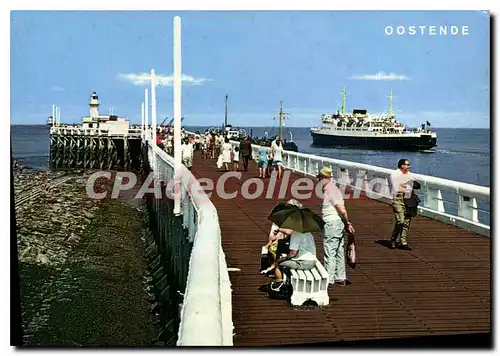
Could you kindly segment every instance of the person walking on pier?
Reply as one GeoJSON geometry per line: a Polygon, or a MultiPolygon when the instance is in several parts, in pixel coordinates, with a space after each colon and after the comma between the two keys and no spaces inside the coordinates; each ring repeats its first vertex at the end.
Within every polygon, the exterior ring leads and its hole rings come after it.
{"type": "Polygon", "coordinates": [[[186,166],[189,170],[191,170],[193,162],[193,150],[194,152],[193,144],[189,142],[189,138],[184,138],[182,143],[181,146],[181,156],[182,164],[186,166]]]}
{"type": "MultiPolygon", "coordinates": [[[[393,201],[392,203],[395,221],[394,227],[391,238],[391,248],[394,249],[398,247],[403,250],[411,250],[407,241],[412,215],[408,210],[405,203],[405,199],[410,199],[413,201],[419,198],[413,193],[413,189],[419,189],[420,185],[416,180],[417,176],[410,172],[410,162],[406,159],[400,159],[398,162],[398,168],[391,174],[391,178],[393,201]]],[[[415,209],[419,201],[413,202],[415,209]]]]}
{"type": "Polygon", "coordinates": [[[233,170],[235,171],[239,171],[239,147],[235,146],[237,147],[234,147],[233,156],[233,170]]]}
{"type": "Polygon", "coordinates": [[[163,140],[162,134],[161,134],[159,129],[157,129],[156,138],[156,142],[157,146],[161,148],[162,150],[164,149],[163,140]]]}
{"type": "Polygon", "coordinates": [[[269,150],[267,147],[263,146],[259,149],[258,164],[259,174],[259,178],[261,178],[265,179],[268,168],[268,162],[269,150]]]}
{"type": "Polygon", "coordinates": [[[242,141],[241,140],[239,149],[243,162],[243,168],[245,172],[248,171],[248,163],[251,158],[252,153],[252,149],[251,142],[248,135],[246,135],[242,141]]]}
{"type": "Polygon", "coordinates": [[[209,135],[209,144],[210,158],[213,159],[216,157],[216,149],[215,136],[213,132],[212,131],[209,135]]]}
{"type": "Polygon", "coordinates": [[[328,167],[324,167],[319,171],[318,178],[323,185],[322,217],[325,223],[324,230],[324,264],[329,276],[330,283],[342,286],[350,284],[346,276],[345,243],[345,229],[352,234],[355,232],[353,225],[349,220],[343,197],[341,191],[332,180],[333,176],[332,170],[328,167]]]}
{"type": "Polygon", "coordinates": [[[230,143],[228,138],[225,138],[224,142],[221,146],[222,161],[224,166],[224,170],[227,172],[229,170],[229,166],[231,162],[232,145],[230,143]]]}
{"type": "Polygon", "coordinates": [[[278,171],[278,177],[277,177],[279,180],[282,176],[283,171],[282,162],[283,145],[281,140],[282,139],[278,138],[275,143],[276,144],[272,145],[271,151],[272,159],[272,164],[278,171]]]}

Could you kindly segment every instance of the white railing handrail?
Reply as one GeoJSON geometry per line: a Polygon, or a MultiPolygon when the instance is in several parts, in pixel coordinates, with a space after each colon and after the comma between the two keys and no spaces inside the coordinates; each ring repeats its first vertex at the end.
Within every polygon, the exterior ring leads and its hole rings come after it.
{"type": "MultiPolygon", "coordinates": [[[[181,172],[182,191],[187,193],[182,201],[184,206],[189,200],[196,212],[196,232],[193,238],[193,245],[190,258],[188,274],[181,313],[181,319],[178,336],[177,346],[233,346],[233,331],[230,282],[226,262],[221,243],[221,234],[217,210],[195,177],[186,167],[182,165],[181,172]]],[[[157,157],[157,161],[161,160],[170,167],[170,172],[174,172],[174,158],[149,141],[149,147],[157,157]]],[[[186,218],[191,219],[195,216],[191,213],[186,218]]],[[[173,179],[173,173],[169,180],[173,179]]]]}
{"type": "MultiPolygon", "coordinates": [[[[416,173],[415,177],[422,186],[423,198],[423,203],[419,208],[419,213],[425,216],[471,230],[480,234],[489,236],[490,226],[479,221],[478,211],[490,213],[477,207],[477,200],[490,204],[490,188],[416,173]],[[444,202],[458,206],[457,215],[445,211],[444,202]],[[447,201],[443,199],[442,192],[456,194],[456,201],[447,201]]],[[[351,175],[351,179],[359,177],[359,173],[364,173],[365,180],[370,180],[369,175],[385,180],[389,188],[390,175],[394,170],[377,166],[302,153],[290,151],[283,151],[283,167],[293,171],[314,177],[323,165],[337,168],[338,172],[334,170],[335,178],[349,186],[354,187],[349,180],[349,171],[358,171],[351,175]]],[[[380,192],[370,197],[386,201],[391,198],[390,194],[380,192]]],[[[255,158],[261,146],[252,143],[252,151],[255,158]]],[[[366,192],[366,184],[361,187],[355,187],[366,192]]],[[[238,141],[231,141],[232,145],[239,145],[238,141]]]]}
{"type": "MultiPolygon", "coordinates": [[[[489,201],[490,195],[490,188],[486,187],[437,177],[416,173],[414,173],[414,177],[417,178],[420,183],[432,184],[437,186],[450,187],[449,190],[453,189],[458,193],[462,194],[469,193],[470,195],[483,197],[489,201]]],[[[382,167],[337,159],[290,151],[284,151],[287,155],[301,157],[307,159],[319,159],[323,162],[354,169],[363,170],[381,173],[389,176],[394,170],[382,167]]]]}
{"type": "MultiPolygon", "coordinates": [[[[432,176],[416,173],[414,173],[414,176],[419,178],[419,182],[421,181],[426,183],[444,186],[451,186],[461,192],[469,192],[473,195],[485,196],[489,201],[490,193],[490,188],[482,186],[470,184],[432,176]]],[[[394,170],[382,167],[349,161],[313,155],[304,153],[289,151],[284,151],[284,153],[290,156],[294,156],[309,159],[320,160],[327,163],[354,169],[371,171],[375,171],[383,174],[390,175],[394,170]]],[[[251,144],[257,151],[261,146],[255,144],[251,144]]],[[[231,141],[232,145],[240,143],[236,141],[231,141]]]]}

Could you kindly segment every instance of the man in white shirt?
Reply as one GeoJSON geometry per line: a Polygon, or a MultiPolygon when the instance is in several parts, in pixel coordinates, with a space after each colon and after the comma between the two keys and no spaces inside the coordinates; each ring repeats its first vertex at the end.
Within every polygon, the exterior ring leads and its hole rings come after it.
{"type": "Polygon", "coordinates": [[[406,212],[404,199],[410,197],[413,189],[413,184],[417,177],[409,171],[410,167],[410,162],[406,159],[400,159],[398,162],[398,168],[391,174],[391,178],[393,202],[393,210],[395,219],[395,223],[391,238],[391,248],[394,249],[398,246],[401,250],[411,250],[407,242],[408,233],[411,221],[411,217],[406,212]]]}
{"type": "Polygon", "coordinates": [[[181,159],[183,164],[190,170],[191,170],[193,158],[193,145],[190,143],[188,138],[184,138],[182,146],[181,144],[181,159]]]}
{"type": "Polygon", "coordinates": [[[342,193],[332,180],[333,176],[332,170],[327,167],[323,167],[318,174],[318,178],[323,185],[322,217],[325,222],[324,231],[324,263],[329,276],[330,283],[341,286],[345,286],[351,283],[346,279],[345,243],[345,229],[347,228],[350,233],[354,233],[353,224],[349,221],[342,193]]]}

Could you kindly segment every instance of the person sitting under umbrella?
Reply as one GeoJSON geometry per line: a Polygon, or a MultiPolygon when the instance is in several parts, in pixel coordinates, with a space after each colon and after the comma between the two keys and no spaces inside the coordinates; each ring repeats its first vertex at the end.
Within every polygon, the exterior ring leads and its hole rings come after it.
{"type": "Polygon", "coordinates": [[[309,209],[290,204],[278,204],[269,215],[269,219],[280,226],[275,232],[290,236],[289,252],[287,256],[277,258],[275,265],[275,282],[282,282],[282,273],[280,268],[300,270],[310,270],[314,268],[317,260],[316,255],[316,248],[314,238],[311,232],[317,232],[322,231],[324,224],[323,220],[309,209]]]}
{"type": "MultiPolygon", "coordinates": [[[[284,240],[288,237],[286,235],[278,231],[279,227],[276,223],[273,222],[270,231],[268,238],[268,243],[263,247],[263,251],[267,251],[268,259],[270,263],[270,267],[261,271],[260,274],[265,274],[275,269],[275,264],[279,245],[280,241],[284,240]]],[[[301,203],[294,199],[290,199],[287,204],[296,206],[300,208],[303,207],[301,203]]]]}

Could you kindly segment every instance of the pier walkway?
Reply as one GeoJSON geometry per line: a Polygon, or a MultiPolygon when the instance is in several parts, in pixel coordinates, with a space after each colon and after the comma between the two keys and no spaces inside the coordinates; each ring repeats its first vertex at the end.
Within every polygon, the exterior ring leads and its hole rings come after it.
{"type": "MultiPolygon", "coordinates": [[[[259,346],[393,338],[469,333],[486,333],[491,331],[490,306],[490,239],[485,237],[420,215],[413,219],[408,240],[413,251],[390,250],[382,242],[389,239],[393,224],[392,208],[385,203],[364,197],[346,200],[346,207],[356,230],[356,249],[358,264],[355,270],[347,267],[347,274],[352,283],[349,287],[329,286],[330,305],[323,307],[293,307],[284,301],[270,299],[258,288],[269,280],[259,274],[261,246],[266,243],[271,224],[267,217],[276,203],[291,198],[289,188],[283,199],[278,199],[279,181],[270,200],[262,196],[252,200],[244,199],[240,194],[243,183],[250,178],[259,177],[255,162],[251,160],[248,172],[242,172],[241,179],[229,178],[224,185],[226,192],[239,192],[235,199],[223,199],[217,193],[215,187],[210,198],[218,212],[223,247],[228,267],[238,269],[230,272],[235,346],[259,346]]],[[[215,183],[222,172],[217,169],[215,160],[205,160],[196,152],[192,173],[197,178],[211,178],[215,183]]],[[[320,214],[320,199],[313,194],[311,198],[300,202],[320,214]]],[[[322,235],[316,234],[318,257],[323,262],[322,235]]],[[[292,173],[288,186],[303,175],[292,173]]],[[[269,181],[268,177],[264,182],[267,192],[269,181]]]]}

